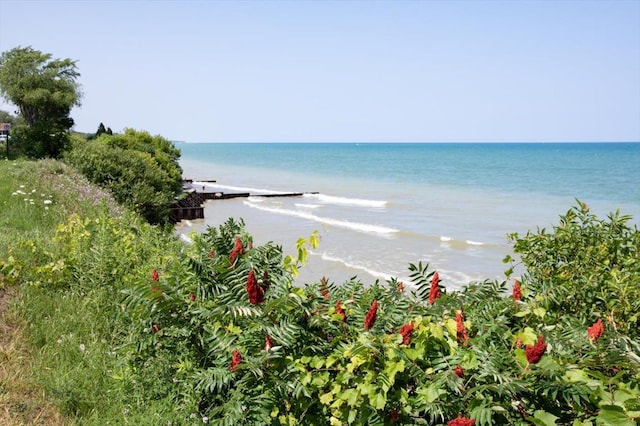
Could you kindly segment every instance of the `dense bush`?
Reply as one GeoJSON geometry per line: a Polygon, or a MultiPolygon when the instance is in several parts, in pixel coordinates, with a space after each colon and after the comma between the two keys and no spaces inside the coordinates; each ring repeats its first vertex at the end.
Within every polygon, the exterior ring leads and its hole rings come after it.
{"type": "Polygon", "coordinates": [[[92,141],[75,143],[72,150],[65,155],[65,160],[77,168],[94,183],[110,190],[118,201],[140,214],[152,224],[162,224],[167,222],[169,208],[181,190],[182,171],[178,162],[181,153],[171,142],[159,136],[152,136],[146,132],[129,129],[123,134],[112,135],[104,134],[92,141]]]}
{"type": "Polygon", "coordinates": [[[120,374],[139,386],[156,389],[157,397],[172,396],[181,411],[217,424],[444,424],[458,417],[474,419],[476,424],[590,424],[633,425],[640,415],[640,369],[636,309],[630,305],[592,304],[590,309],[568,309],[562,298],[591,299],[593,289],[582,284],[592,275],[593,261],[614,263],[615,286],[607,289],[608,300],[639,300],[638,231],[627,226],[626,219],[615,216],[606,224],[582,208],[569,211],[554,234],[539,233],[513,239],[531,271],[508,295],[506,282],[475,283],[451,295],[438,285],[439,277],[422,264],[410,265],[418,291],[407,293],[397,281],[367,287],[355,280],[338,286],[323,280],[300,288],[292,286],[292,276],[286,272],[280,248],[269,244],[253,248],[241,225],[233,221],[196,238],[188,257],[181,262],[141,272],[135,286],[127,291],[127,311],[131,317],[130,344],[124,350],[130,362],[120,374]],[[570,294],[563,294],[567,276],[554,274],[551,264],[532,265],[535,254],[563,250],[576,253],[593,246],[602,258],[575,256],[555,264],[557,269],[570,260],[573,285],[570,294]],[[573,242],[564,240],[564,230],[569,222],[573,242]]]}
{"type": "Polygon", "coordinates": [[[57,126],[50,123],[38,122],[31,126],[21,125],[16,126],[12,131],[11,136],[11,142],[14,148],[26,156],[32,158],[58,158],[70,145],[70,139],[69,132],[62,126],[57,126]]]}

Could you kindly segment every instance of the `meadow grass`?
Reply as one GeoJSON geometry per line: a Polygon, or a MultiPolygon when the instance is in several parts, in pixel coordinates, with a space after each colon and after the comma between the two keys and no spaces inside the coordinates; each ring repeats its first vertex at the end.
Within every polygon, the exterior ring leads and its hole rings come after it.
{"type": "MultiPolygon", "coordinates": [[[[124,330],[117,330],[121,283],[115,282],[140,259],[133,255],[124,258],[115,246],[121,242],[115,235],[123,229],[135,229],[136,218],[122,218],[126,214],[108,193],[88,183],[86,179],[59,161],[47,160],[37,161],[0,161],[0,266],[0,424],[14,425],[29,424],[57,425],[70,424],[157,424],[161,417],[136,414],[155,406],[140,397],[139,409],[130,406],[131,399],[111,376],[118,367],[118,359],[113,349],[124,330]],[[77,234],[64,240],[76,230],[74,223],[86,224],[89,220],[96,230],[93,242],[85,247],[72,245],[82,241],[86,234],[77,234]],[[113,220],[109,225],[99,226],[113,220]]],[[[149,243],[161,252],[164,241],[162,231],[139,223],[145,234],[137,242],[132,238],[130,249],[147,257],[149,253],[137,246],[149,243]]],[[[167,407],[153,409],[158,413],[166,412],[167,407]]]]}

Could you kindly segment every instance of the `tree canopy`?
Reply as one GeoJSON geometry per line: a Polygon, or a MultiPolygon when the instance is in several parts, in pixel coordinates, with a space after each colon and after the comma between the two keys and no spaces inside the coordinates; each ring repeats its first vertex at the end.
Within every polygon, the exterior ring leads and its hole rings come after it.
{"type": "Polygon", "coordinates": [[[17,106],[28,127],[18,132],[18,137],[30,145],[32,156],[55,156],[59,155],[65,143],[65,132],[75,124],[69,114],[72,108],[80,105],[81,96],[80,85],[76,80],[80,75],[76,66],[76,62],[70,59],[52,59],[52,55],[35,50],[30,47],[17,47],[11,50],[3,52],[0,58],[0,96],[17,106]]]}

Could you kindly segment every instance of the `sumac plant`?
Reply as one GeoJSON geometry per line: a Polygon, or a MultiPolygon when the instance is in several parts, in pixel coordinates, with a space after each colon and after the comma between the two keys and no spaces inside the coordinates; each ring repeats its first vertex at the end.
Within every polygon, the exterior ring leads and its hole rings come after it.
{"type": "MultiPolygon", "coordinates": [[[[409,265],[413,287],[392,280],[365,285],[355,279],[337,285],[324,277],[302,286],[294,285],[293,273],[301,263],[284,259],[281,247],[273,244],[254,246],[241,221],[232,220],[193,238],[180,261],[156,266],[158,281],[151,279],[152,270],[141,273],[139,282],[127,292],[124,310],[131,319],[130,342],[119,351],[124,362],[119,375],[142,386],[152,382],[159,397],[172,396],[186,423],[304,425],[454,425],[458,424],[549,425],[634,425],[640,417],[640,356],[637,321],[640,279],[637,229],[631,229],[624,218],[613,216],[610,222],[600,222],[580,207],[561,219],[562,226],[551,235],[543,231],[515,239],[515,245],[530,273],[518,278],[518,298],[512,295],[513,280],[472,283],[458,292],[446,291],[447,274],[437,273],[421,262],[409,265]],[[588,257],[580,250],[591,250],[588,257]]],[[[304,255],[304,240],[297,251],[304,255]]]]}

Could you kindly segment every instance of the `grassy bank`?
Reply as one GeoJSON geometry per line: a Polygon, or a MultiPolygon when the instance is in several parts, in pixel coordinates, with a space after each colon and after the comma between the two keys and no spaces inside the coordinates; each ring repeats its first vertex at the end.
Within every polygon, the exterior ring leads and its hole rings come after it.
{"type": "Polygon", "coordinates": [[[2,424],[148,424],[154,424],[154,415],[143,415],[144,421],[136,421],[137,411],[123,401],[131,396],[119,392],[110,375],[119,364],[114,349],[120,344],[123,332],[119,301],[121,289],[128,274],[145,263],[144,257],[155,255],[156,246],[168,247],[171,243],[161,232],[127,214],[108,193],[88,183],[86,179],[58,161],[4,161],[0,163],[0,247],[0,291],[2,295],[2,363],[0,389],[2,424]],[[126,238],[130,245],[122,244],[126,238]]]}
{"type": "MultiPolygon", "coordinates": [[[[66,215],[71,213],[96,214],[95,198],[88,202],[79,199],[78,194],[86,193],[89,188],[81,177],[72,175],[63,164],[51,161],[37,163],[21,161],[1,161],[0,166],[0,211],[0,275],[0,328],[2,332],[0,340],[0,424],[14,425],[25,424],[65,424],[64,417],[49,397],[45,397],[45,390],[36,374],[39,370],[52,368],[46,366],[47,360],[41,359],[38,348],[29,344],[32,334],[24,313],[20,308],[25,296],[20,289],[18,280],[20,273],[17,259],[36,259],[23,242],[35,240],[45,243],[53,240],[56,225],[65,220],[66,215]]],[[[94,196],[108,200],[108,195],[94,192],[94,196]]],[[[112,202],[112,208],[118,209],[112,202]]]]}

